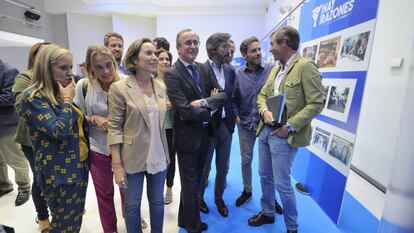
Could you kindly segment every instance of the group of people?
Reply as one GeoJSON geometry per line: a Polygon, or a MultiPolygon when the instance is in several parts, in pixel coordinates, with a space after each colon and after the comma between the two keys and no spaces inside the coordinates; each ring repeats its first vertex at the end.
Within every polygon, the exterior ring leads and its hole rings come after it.
{"type": "Polygon", "coordinates": [[[107,33],[103,45],[92,45],[87,48],[85,62],[86,76],[75,84],[72,69],[73,64],[71,52],[55,44],[40,43],[33,46],[30,52],[28,70],[16,76],[13,88],[16,112],[20,115],[16,139],[29,161],[35,177],[32,192],[40,228],[44,232],[79,232],[82,222],[89,171],[94,184],[103,232],[118,232],[114,201],[114,179],[120,190],[123,214],[127,232],[142,232],[141,206],[144,178],[146,179],[151,232],[163,232],[164,205],[170,204],[173,199],[172,189],[175,172],[175,157],[178,163],[181,185],[180,202],[178,212],[178,225],[191,233],[208,230],[208,224],[201,221],[200,212],[208,213],[209,209],[203,198],[210,172],[212,159],[215,153],[216,175],[214,185],[214,198],[219,214],[226,218],[229,214],[223,195],[227,185],[226,177],[229,169],[232,135],[237,124],[240,143],[243,191],[234,204],[240,208],[252,198],[252,170],[253,148],[257,137],[259,142],[259,172],[262,190],[261,211],[246,221],[251,227],[275,222],[275,213],[283,213],[288,232],[297,232],[297,213],[295,197],[290,181],[290,169],[298,147],[309,145],[311,134],[310,122],[323,108],[324,92],[316,65],[298,54],[299,32],[289,25],[274,32],[271,39],[271,51],[278,64],[263,64],[259,40],[255,37],[246,38],[240,45],[240,51],[247,63],[237,69],[230,64],[236,47],[229,33],[214,33],[206,41],[208,60],[203,63],[196,62],[201,39],[192,29],[184,29],[177,33],[176,46],[179,57],[173,65],[168,41],[163,38],[150,39],[144,38],[134,41],[123,56],[123,37],[116,33],[107,33]],[[284,92],[287,97],[281,124],[276,124],[266,104],[266,98],[284,92]],[[279,192],[283,209],[275,199],[275,189],[279,192]]]}

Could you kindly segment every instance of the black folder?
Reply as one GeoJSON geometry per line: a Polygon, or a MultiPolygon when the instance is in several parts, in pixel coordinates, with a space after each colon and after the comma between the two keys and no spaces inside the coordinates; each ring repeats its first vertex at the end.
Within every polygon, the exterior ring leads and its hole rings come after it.
{"type": "Polygon", "coordinates": [[[268,97],[266,101],[267,106],[269,111],[271,111],[273,115],[275,124],[276,123],[281,123],[281,120],[285,103],[286,99],[286,95],[284,94],[279,94],[279,95],[268,97]]]}

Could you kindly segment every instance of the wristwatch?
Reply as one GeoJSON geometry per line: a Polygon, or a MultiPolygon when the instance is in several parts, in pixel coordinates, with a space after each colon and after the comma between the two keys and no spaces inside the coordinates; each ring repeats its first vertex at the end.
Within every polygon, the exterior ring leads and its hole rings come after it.
{"type": "Polygon", "coordinates": [[[286,129],[290,132],[294,131],[290,124],[288,122],[283,126],[287,128],[286,129]]]}
{"type": "Polygon", "coordinates": [[[208,103],[206,99],[201,99],[200,102],[200,106],[206,108],[208,107],[208,103]]]}

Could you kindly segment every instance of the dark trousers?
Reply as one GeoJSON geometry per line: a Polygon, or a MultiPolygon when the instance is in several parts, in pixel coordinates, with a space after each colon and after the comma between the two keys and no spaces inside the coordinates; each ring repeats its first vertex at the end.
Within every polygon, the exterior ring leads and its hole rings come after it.
{"type": "Polygon", "coordinates": [[[170,163],[168,166],[166,182],[167,187],[171,188],[173,185],[176,167],[175,169],[175,158],[176,150],[174,145],[173,136],[173,129],[166,129],[166,134],[168,147],[169,151],[170,163]]]}
{"type": "Polygon", "coordinates": [[[49,214],[47,204],[45,198],[42,194],[42,190],[41,189],[38,185],[36,177],[34,172],[35,170],[34,164],[35,162],[35,155],[32,147],[21,145],[21,148],[25,156],[29,162],[33,175],[32,193],[31,193],[37,214],[38,219],[41,220],[45,220],[49,218],[49,214]]]}
{"type": "Polygon", "coordinates": [[[203,198],[205,189],[205,183],[207,182],[208,178],[211,168],[212,158],[215,150],[216,177],[215,179],[214,194],[215,200],[222,198],[226,183],[226,178],[228,173],[229,167],[229,161],[231,149],[232,135],[227,128],[224,120],[222,120],[219,129],[217,133],[214,137],[209,137],[209,147],[208,152],[199,187],[199,198],[203,198]]]}
{"type": "Polygon", "coordinates": [[[199,203],[198,194],[198,189],[208,150],[208,128],[203,128],[200,146],[197,152],[192,153],[186,152],[178,152],[177,155],[180,174],[181,189],[179,210],[178,217],[178,225],[184,225],[189,233],[197,233],[201,232],[201,222],[198,201],[199,203]]]}

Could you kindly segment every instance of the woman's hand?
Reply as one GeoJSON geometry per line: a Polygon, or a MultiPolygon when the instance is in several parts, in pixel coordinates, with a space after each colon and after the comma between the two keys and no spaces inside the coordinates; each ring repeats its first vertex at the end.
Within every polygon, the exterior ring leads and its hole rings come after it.
{"type": "Polygon", "coordinates": [[[115,165],[113,164],[112,166],[115,179],[115,183],[120,187],[126,189],[127,187],[126,174],[124,169],[122,165],[123,164],[119,164],[115,165]]]}
{"type": "Polygon", "coordinates": [[[72,79],[72,82],[68,85],[65,88],[59,81],[57,82],[59,89],[59,93],[62,100],[72,102],[73,98],[75,94],[75,83],[72,79]]]}
{"type": "Polygon", "coordinates": [[[91,123],[96,125],[97,126],[101,129],[106,131],[106,132],[108,131],[107,126],[107,122],[108,122],[107,118],[101,116],[95,115],[93,115],[92,118],[91,123]]]}

